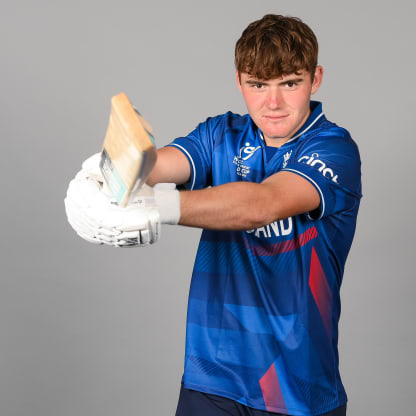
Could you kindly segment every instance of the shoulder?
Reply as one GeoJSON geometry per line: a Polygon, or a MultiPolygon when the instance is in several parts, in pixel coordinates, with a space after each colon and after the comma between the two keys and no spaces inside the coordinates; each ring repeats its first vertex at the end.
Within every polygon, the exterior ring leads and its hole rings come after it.
{"type": "Polygon", "coordinates": [[[338,184],[354,191],[357,195],[361,193],[361,163],[360,156],[357,145],[347,130],[332,123],[324,119],[313,131],[308,131],[297,144],[291,167],[306,174],[315,180],[320,181],[322,175],[329,183],[338,184]]]}
{"type": "Polygon", "coordinates": [[[199,133],[200,137],[204,137],[214,142],[221,141],[225,137],[234,137],[239,136],[252,126],[252,121],[250,116],[237,114],[230,111],[229,112],[215,116],[207,118],[204,122],[200,123],[196,130],[199,133]]]}
{"type": "Polygon", "coordinates": [[[242,115],[228,111],[226,113],[207,118],[202,124],[206,124],[210,129],[214,129],[219,127],[228,128],[236,128],[243,127],[252,122],[250,117],[248,114],[242,115]]]}
{"type": "Polygon", "coordinates": [[[336,154],[343,155],[350,158],[356,158],[359,162],[360,158],[359,150],[357,144],[347,129],[336,124],[324,118],[315,128],[305,134],[305,137],[299,143],[299,151],[302,153],[309,150],[319,150],[321,153],[330,155],[331,153],[336,154]]]}

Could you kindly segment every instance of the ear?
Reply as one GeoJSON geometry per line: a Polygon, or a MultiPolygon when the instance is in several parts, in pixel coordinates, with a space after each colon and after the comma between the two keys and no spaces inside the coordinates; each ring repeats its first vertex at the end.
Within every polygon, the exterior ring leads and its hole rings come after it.
{"type": "Polygon", "coordinates": [[[315,72],[312,84],[311,94],[313,94],[318,91],[319,88],[322,82],[323,76],[323,67],[318,65],[315,70],[315,72]]]}
{"type": "Polygon", "coordinates": [[[238,70],[237,69],[235,73],[236,77],[237,85],[240,91],[241,92],[242,92],[241,83],[241,79],[240,74],[238,70]]]}

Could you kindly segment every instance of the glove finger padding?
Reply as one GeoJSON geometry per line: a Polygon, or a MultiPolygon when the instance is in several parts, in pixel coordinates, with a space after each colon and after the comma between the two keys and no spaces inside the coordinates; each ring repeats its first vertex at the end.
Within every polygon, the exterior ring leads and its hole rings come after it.
{"type": "Polygon", "coordinates": [[[89,235],[84,234],[80,232],[77,232],[78,237],[79,236],[88,242],[95,244],[102,245],[103,243],[103,242],[94,237],[90,237],[89,235]]]}

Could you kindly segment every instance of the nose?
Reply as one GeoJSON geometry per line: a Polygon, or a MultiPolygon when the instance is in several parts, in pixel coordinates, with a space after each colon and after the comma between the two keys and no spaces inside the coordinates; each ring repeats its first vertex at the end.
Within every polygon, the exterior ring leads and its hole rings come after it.
{"type": "Polygon", "coordinates": [[[279,108],[282,104],[282,97],[280,89],[277,87],[272,87],[268,92],[267,100],[266,102],[269,109],[274,110],[279,108]]]}

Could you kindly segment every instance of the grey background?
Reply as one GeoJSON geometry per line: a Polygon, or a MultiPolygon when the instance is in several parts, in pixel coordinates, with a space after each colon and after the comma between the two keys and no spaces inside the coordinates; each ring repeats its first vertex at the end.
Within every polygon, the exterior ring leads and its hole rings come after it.
{"type": "Polygon", "coordinates": [[[0,23],[1,174],[0,385],[0,416],[135,415],[173,415],[182,374],[187,292],[200,230],[165,226],[162,238],[156,245],[141,249],[123,250],[91,245],[76,237],[65,220],[63,201],[67,186],[85,158],[100,149],[107,125],[112,95],[124,90],[153,126],[160,146],[188,132],[207,117],[227,111],[246,112],[234,82],[233,46],[247,24],[269,12],[299,16],[313,28],[320,42],[320,62],[325,68],[324,83],[316,98],[323,100],[327,117],[348,128],[360,146],[363,163],[363,197],[356,236],[346,268],[342,291],[343,309],[340,326],[340,357],[343,380],[349,395],[350,416],[412,414],[415,366],[414,277],[414,138],[413,132],[415,101],[414,7],[408,1],[263,1],[255,2],[231,0],[203,2],[185,0],[169,1],[27,1],[1,2],[0,23]]]}

